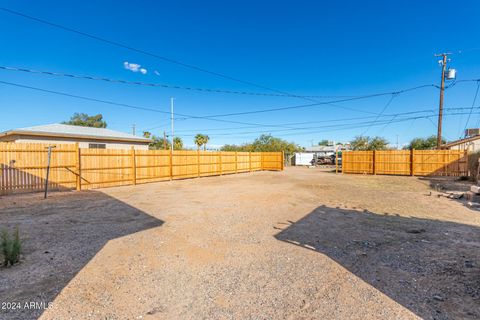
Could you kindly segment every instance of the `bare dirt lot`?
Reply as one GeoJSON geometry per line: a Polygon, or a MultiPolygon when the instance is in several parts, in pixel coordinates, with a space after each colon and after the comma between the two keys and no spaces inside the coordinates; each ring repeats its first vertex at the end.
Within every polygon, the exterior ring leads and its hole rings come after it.
{"type": "MultiPolygon", "coordinates": [[[[432,187],[446,182],[412,177],[339,175],[314,169],[288,168],[283,172],[262,172],[78,192],[54,193],[46,201],[38,194],[0,198],[0,225],[10,227],[19,226],[24,242],[24,253],[21,263],[13,267],[0,269],[0,302],[22,302],[18,310],[0,310],[1,319],[27,319],[40,317],[44,319],[415,319],[478,319],[480,315],[480,212],[468,209],[462,201],[440,196],[432,187]],[[54,302],[50,310],[25,309],[24,302],[54,302]]],[[[459,183],[454,187],[465,188],[469,186],[459,183]]]]}

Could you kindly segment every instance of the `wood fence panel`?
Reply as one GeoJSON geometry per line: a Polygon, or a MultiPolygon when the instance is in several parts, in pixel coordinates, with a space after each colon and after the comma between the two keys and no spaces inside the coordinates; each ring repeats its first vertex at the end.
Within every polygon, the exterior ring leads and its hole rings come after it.
{"type": "Polygon", "coordinates": [[[250,171],[250,157],[249,152],[237,152],[237,171],[238,173],[242,172],[246,172],[250,171]]]}
{"type": "Polygon", "coordinates": [[[282,170],[283,160],[283,156],[282,152],[262,152],[263,159],[262,162],[263,166],[262,167],[263,170],[282,170]]]}
{"type": "Polygon", "coordinates": [[[406,150],[395,150],[391,151],[375,151],[375,174],[396,175],[410,175],[411,171],[410,151],[406,150]]]}
{"type": "Polygon", "coordinates": [[[219,175],[221,174],[220,157],[220,152],[199,151],[200,169],[200,176],[206,176],[219,175]]]}
{"type": "MultiPolygon", "coordinates": [[[[281,152],[262,153],[258,152],[214,152],[185,150],[170,152],[170,150],[79,149],[76,144],[56,144],[52,152],[49,189],[89,189],[170,180],[263,170],[283,170],[283,156],[281,152]]],[[[47,164],[47,150],[48,144],[30,144],[0,143],[0,194],[20,192],[43,191],[44,187],[47,164]]]]}
{"type": "Polygon", "coordinates": [[[347,151],[342,153],[342,171],[345,173],[361,173],[374,174],[397,175],[441,176],[464,176],[468,175],[468,164],[467,153],[462,150],[389,150],[385,151],[347,151]]]}
{"type": "MultiPolygon", "coordinates": [[[[0,194],[28,192],[44,190],[45,185],[46,171],[48,158],[48,154],[47,150],[48,144],[18,144],[6,142],[0,142],[0,194]]],[[[57,145],[52,151],[49,181],[49,188],[53,190],[63,190],[75,188],[76,182],[76,175],[75,168],[76,164],[75,157],[76,149],[74,144],[57,145]]]]}
{"type": "Polygon", "coordinates": [[[145,183],[152,182],[170,180],[170,150],[136,150],[136,177],[137,183],[145,183]]]}
{"type": "Polygon", "coordinates": [[[467,155],[465,151],[461,150],[413,150],[413,175],[452,176],[464,176],[468,174],[468,170],[467,155]]]}
{"type": "Polygon", "coordinates": [[[235,152],[222,152],[222,174],[226,174],[235,173],[236,163],[236,159],[235,152]]]}
{"type": "Polygon", "coordinates": [[[131,150],[103,149],[81,149],[81,179],[82,189],[88,189],[106,187],[126,185],[132,184],[134,174],[132,171],[132,161],[131,150]]]}
{"type": "Polygon", "coordinates": [[[172,155],[173,179],[181,179],[197,177],[198,175],[198,155],[197,151],[187,150],[175,150],[172,155]]]}
{"type": "Polygon", "coordinates": [[[372,174],[373,174],[373,151],[350,151],[342,153],[342,172],[347,173],[372,174]]]}
{"type": "Polygon", "coordinates": [[[250,156],[251,158],[251,170],[253,171],[257,171],[262,170],[262,157],[261,152],[251,152],[250,156]]]}

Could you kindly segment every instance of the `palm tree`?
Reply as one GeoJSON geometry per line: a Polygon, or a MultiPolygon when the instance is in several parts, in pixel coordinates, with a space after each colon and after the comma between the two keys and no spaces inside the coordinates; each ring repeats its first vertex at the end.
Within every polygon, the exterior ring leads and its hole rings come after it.
{"type": "Polygon", "coordinates": [[[204,145],[203,143],[204,147],[204,151],[206,151],[206,146],[209,141],[209,136],[207,135],[203,135],[204,139],[204,145]]]}
{"type": "Polygon", "coordinates": [[[173,142],[174,151],[175,150],[182,150],[183,148],[183,140],[179,137],[174,137],[173,142]]]}
{"type": "Polygon", "coordinates": [[[199,151],[200,147],[206,143],[205,140],[205,136],[202,134],[197,134],[194,139],[194,143],[198,146],[197,147],[199,151]]]}

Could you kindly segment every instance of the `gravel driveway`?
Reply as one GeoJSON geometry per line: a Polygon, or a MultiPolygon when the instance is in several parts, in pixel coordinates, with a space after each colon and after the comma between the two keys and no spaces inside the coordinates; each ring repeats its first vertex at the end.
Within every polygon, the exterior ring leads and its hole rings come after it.
{"type": "Polygon", "coordinates": [[[0,198],[0,226],[19,226],[24,242],[24,254],[21,263],[11,268],[0,268],[0,302],[22,302],[18,310],[0,310],[0,319],[112,319],[479,319],[480,312],[480,213],[466,208],[463,202],[440,196],[430,189],[431,180],[412,177],[339,175],[315,169],[288,168],[283,172],[261,172],[77,192],[54,193],[44,201],[39,194],[0,198]],[[37,302],[37,307],[25,308],[24,302],[37,302]],[[37,308],[52,302],[52,308],[37,308]]]}

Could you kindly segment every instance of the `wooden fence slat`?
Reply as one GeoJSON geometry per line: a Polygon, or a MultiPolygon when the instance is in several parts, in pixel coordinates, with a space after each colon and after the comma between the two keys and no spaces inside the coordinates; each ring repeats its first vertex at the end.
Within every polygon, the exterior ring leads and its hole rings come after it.
{"type": "Polygon", "coordinates": [[[419,175],[423,176],[427,175],[454,176],[463,176],[468,174],[468,156],[466,152],[457,150],[388,150],[386,151],[345,151],[342,155],[342,173],[384,174],[389,175],[419,175]]]}
{"type": "MultiPolygon", "coordinates": [[[[283,152],[220,152],[177,150],[145,150],[85,149],[79,148],[78,144],[55,144],[56,148],[52,152],[51,173],[48,186],[52,190],[77,190],[151,182],[158,181],[227,174],[263,170],[283,170],[283,152]]],[[[0,194],[23,192],[42,191],[44,187],[47,152],[46,148],[49,144],[18,143],[10,143],[0,142],[0,194]]]]}

